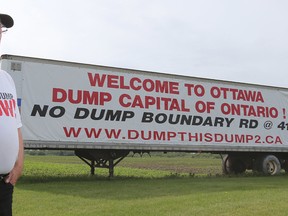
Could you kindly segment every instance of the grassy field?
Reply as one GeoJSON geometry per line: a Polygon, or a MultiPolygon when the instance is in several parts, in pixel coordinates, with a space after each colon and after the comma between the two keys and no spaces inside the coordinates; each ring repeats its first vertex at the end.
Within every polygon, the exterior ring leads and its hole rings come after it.
{"type": "Polygon", "coordinates": [[[197,156],[167,157],[154,156],[150,157],[128,157],[115,168],[115,177],[111,179],[107,178],[108,173],[107,169],[99,169],[96,176],[89,176],[89,167],[76,157],[70,156],[26,156],[25,167],[25,172],[15,188],[14,201],[14,215],[24,216],[69,215],[91,215],[140,216],[155,215],[159,216],[224,215],[262,215],[271,215],[275,216],[288,214],[287,196],[288,192],[288,176],[283,174],[276,177],[255,176],[248,174],[241,176],[221,176],[221,159],[197,156]]]}

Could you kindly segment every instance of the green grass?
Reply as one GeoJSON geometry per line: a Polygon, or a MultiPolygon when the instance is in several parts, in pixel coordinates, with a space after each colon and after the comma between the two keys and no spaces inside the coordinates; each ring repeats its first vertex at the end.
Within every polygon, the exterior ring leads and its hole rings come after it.
{"type": "Polygon", "coordinates": [[[25,216],[39,215],[43,216],[50,215],[68,216],[79,215],[107,215],[124,216],[135,215],[140,216],[155,215],[160,216],[223,215],[242,215],[271,215],[276,216],[287,215],[288,211],[287,199],[288,189],[288,176],[266,177],[248,175],[238,176],[221,176],[221,160],[213,158],[169,157],[137,157],[125,159],[115,170],[115,178],[107,179],[107,170],[99,169],[96,176],[89,176],[89,169],[81,160],[75,157],[39,156],[27,156],[25,163],[25,172],[15,188],[14,201],[14,215],[25,216]]]}

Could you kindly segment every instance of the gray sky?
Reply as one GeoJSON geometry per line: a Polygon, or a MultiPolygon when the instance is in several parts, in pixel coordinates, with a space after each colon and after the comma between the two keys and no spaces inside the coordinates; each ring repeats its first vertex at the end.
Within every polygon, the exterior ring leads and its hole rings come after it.
{"type": "Polygon", "coordinates": [[[288,0],[159,0],[42,0],[10,0],[1,2],[1,13],[8,13],[14,18],[15,26],[3,35],[0,53],[19,55],[118,67],[185,75],[268,85],[288,87],[288,0]]]}

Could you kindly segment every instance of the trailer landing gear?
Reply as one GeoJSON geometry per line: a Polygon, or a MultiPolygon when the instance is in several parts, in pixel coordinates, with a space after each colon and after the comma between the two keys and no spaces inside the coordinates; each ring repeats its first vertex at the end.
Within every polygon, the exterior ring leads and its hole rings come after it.
{"type": "Polygon", "coordinates": [[[75,155],[77,156],[89,166],[91,175],[95,175],[95,168],[108,168],[109,170],[109,176],[110,178],[114,176],[114,167],[126,157],[129,153],[129,151],[121,150],[90,150],[83,149],[79,150],[75,150],[75,155]]]}

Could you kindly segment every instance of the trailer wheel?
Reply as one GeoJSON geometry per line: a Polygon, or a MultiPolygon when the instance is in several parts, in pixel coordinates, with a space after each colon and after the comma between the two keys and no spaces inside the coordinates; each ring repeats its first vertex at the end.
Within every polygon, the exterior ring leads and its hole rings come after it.
{"type": "Polygon", "coordinates": [[[225,174],[226,175],[231,173],[230,169],[230,165],[229,161],[230,163],[229,158],[227,154],[226,157],[225,155],[222,161],[222,170],[223,174],[225,174]]]}
{"type": "Polygon", "coordinates": [[[267,175],[276,175],[280,173],[281,169],[281,165],[277,157],[273,155],[267,155],[262,158],[261,169],[262,172],[267,175]]]}
{"type": "Polygon", "coordinates": [[[224,157],[222,163],[222,168],[223,174],[238,174],[242,173],[246,171],[246,165],[243,160],[234,156],[228,155],[224,157]]]}

